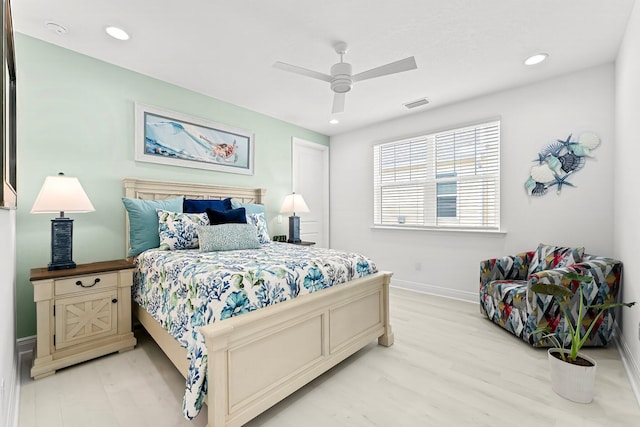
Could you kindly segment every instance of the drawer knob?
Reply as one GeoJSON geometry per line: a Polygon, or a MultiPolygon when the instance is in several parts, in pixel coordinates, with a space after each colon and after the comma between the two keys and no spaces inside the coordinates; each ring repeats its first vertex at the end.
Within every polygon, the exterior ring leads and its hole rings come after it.
{"type": "Polygon", "coordinates": [[[100,282],[100,278],[96,278],[92,284],[88,285],[82,284],[84,283],[80,280],[76,281],[76,283],[75,284],[84,288],[89,288],[94,286],[98,283],[100,282]]]}
{"type": "Polygon", "coordinates": [[[114,304],[118,302],[118,299],[117,298],[113,298],[112,300],[112,304],[113,302],[114,304]]]}

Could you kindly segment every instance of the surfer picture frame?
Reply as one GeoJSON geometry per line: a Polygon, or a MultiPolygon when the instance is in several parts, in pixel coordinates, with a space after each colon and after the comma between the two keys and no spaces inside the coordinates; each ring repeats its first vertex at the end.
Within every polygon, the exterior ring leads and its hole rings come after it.
{"type": "Polygon", "coordinates": [[[135,160],[144,162],[249,175],[254,175],[254,133],[245,130],[176,112],[166,110],[135,102],[135,160]]]}

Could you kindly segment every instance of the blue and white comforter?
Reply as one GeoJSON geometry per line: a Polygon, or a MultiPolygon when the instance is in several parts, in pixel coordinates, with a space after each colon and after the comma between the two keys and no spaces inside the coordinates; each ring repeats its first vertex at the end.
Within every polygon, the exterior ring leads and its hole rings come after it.
{"type": "Polygon", "coordinates": [[[207,390],[206,368],[207,364],[207,352],[203,337],[198,331],[201,326],[294,298],[300,294],[310,293],[377,272],[375,264],[364,256],[327,249],[312,248],[281,243],[266,243],[261,249],[203,253],[197,250],[164,251],[160,250],[148,250],[137,256],[135,261],[136,269],[132,291],[134,300],[154,317],[187,350],[190,363],[183,406],[184,416],[190,420],[200,412],[207,390]]]}

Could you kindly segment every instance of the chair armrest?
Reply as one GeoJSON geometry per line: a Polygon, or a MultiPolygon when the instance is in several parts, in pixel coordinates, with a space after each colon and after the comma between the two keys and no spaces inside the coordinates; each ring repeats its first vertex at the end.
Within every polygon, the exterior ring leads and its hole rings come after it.
{"type": "Polygon", "coordinates": [[[535,251],[523,252],[513,256],[507,256],[500,258],[494,258],[481,261],[480,266],[480,288],[490,282],[496,280],[526,280],[530,262],[534,255],[535,251]]]}
{"type": "Polygon", "coordinates": [[[528,285],[528,297],[529,303],[535,304],[534,292],[530,291],[530,286],[537,283],[552,284],[563,286],[570,286],[574,294],[577,290],[577,284],[569,281],[561,281],[566,273],[573,272],[585,276],[589,276],[593,278],[592,282],[584,285],[583,293],[585,297],[587,305],[613,302],[617,302],[620,293],[622,270],[622,262],[613,259],[600,257],[591,257],[590,259],[567,267],[563,267],[549,270],[544,270],[534,274],[530,277],[528,285]]]}

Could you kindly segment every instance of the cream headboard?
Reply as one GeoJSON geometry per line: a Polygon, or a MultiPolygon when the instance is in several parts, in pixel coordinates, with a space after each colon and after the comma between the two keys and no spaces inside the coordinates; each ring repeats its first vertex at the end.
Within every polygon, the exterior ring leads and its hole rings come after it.
{"type": "MultiPolygon", "coordinates": [[[[222,199],[230,197],[240,202],[249,203],[263,204],[266,189],[260,188],[250,188],[189,183],[147,180],[131,178],[123,178],[124,194],[125,197],[149,200],[158,200],[171,198],[181,196],[191,199],[222,199]]],[[[126,251],[128,252],[129,248],[129,219],[125,208],[125,221],[126,225],[125,230],[126,251]]]]}

